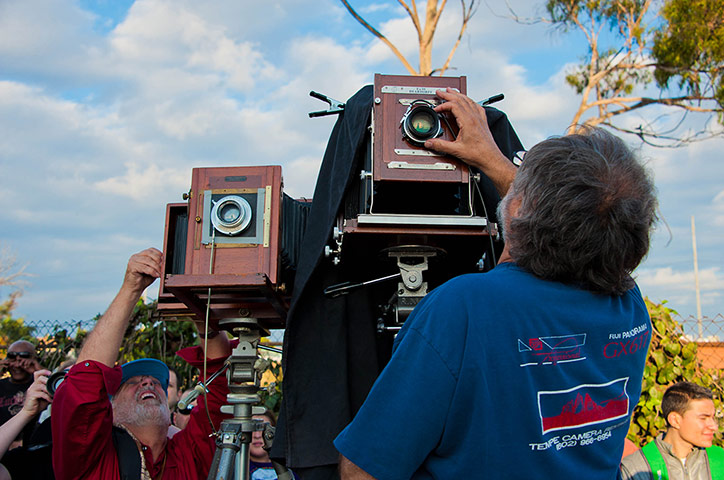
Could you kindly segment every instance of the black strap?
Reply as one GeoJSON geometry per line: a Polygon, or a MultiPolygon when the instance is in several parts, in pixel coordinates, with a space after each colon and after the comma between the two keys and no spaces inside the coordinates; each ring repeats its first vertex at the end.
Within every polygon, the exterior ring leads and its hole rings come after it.
{"type": "Polygon", "coordinates": [[[112,430],[112,436],[115,449],[117,453],[119,464],[119,471],[121,480],[140,480],[141,474],[141,459],[139,450],[137,444],[127,431],[121,428],[114,426],[112,430]]]}

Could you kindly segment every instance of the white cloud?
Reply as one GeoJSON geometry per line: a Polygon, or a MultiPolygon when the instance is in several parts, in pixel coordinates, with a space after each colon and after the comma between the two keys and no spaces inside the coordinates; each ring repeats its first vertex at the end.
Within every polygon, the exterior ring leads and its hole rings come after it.
{"type": "Polygon", "coordinates": [[[294,198],[311,198],[321,163],[321,158],[309,157],[301,157],[293,160],[288,163],[283,173],[285,181],[285,192],[294,198]],[[293,182],[286,180],[288,179],[293,180],[293,182]]]}
{"type": "MultiPolygon", "coordinates": [[[[653,287],[656,286],[675,287],[684,290],[689,290],[693,291],[695,288],[695,275],[693,270],[689,271],[676,271],[670,267],[666,267],[652,270],[637,270],[637,280],[640,284],[653,287]]],[[[724,277],[721,273],[719,267],[713,267],[699,270],[699,276],[700,288],[703,290],[712,290],[724,288],[724,277]]]]}
{"type": "Polygon", "coordinates": [[[388,11],[394,8],[391,4],[377,3],[373,3],[366,5],[362,5],[357,11],[361,13],[373,13],[383,11],[388,11]]]}
{"type": "Polygon", "coordinates": [[[174,168],[161,168],[153,164],[139,165],[136,161],[126,164],[127,170],[123,176],[113,177],[94,183],[94,187],[100,194],[112,193],[116,195],[129,197],[137,201],[141,201],[153,199],[158,200],[157,190],[159,185],[173,186],[178,189],[182,190],[188,181],[186,173],[174,168]]]}

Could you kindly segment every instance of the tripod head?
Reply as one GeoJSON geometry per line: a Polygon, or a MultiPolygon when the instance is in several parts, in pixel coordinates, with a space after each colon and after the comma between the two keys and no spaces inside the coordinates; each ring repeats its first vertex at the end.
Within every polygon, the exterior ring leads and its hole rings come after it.
{"type": "MultiPolygon", "coordinates": [[[[227,379],[230,392],[227,396],[229,404],[221,407],[223,413],[233,414],[232,418],[223,421],[216,440],[217,448],[207,480],[224,480],[229,479],[244,480],[249,478],[249,449],[253,432],[264,431],[266,436],[273,435],[269,425],[251,417],[265,413],[265,409],[258,405],[261,400],[258,394],[261,376],[268,367],[269,361],[258,356],[259,342],[261,338],[269,335],[269,331],[261,327],[256,318],[227,318],[219,321],[219,327],[229,332],[238,338],[239,342],[227,361],[227,379]]],[[[283,476],[283,472],[277,478],[292,478],[283,476]]]]}
{"type": "Polygon", "coordinates": [[[227,378],[231,394],[245,394],[256,395],[259,389],[261,376],[268,367],[269,362],[258,356],[257,351],[260,339],[270,335],[269,331],[260,326],[257,319],[244,317],[245,318],[227,318],[219,321],[219,327],[238,338],[239,343],[228,359],[229,367],[227,371],[227,378]]]}

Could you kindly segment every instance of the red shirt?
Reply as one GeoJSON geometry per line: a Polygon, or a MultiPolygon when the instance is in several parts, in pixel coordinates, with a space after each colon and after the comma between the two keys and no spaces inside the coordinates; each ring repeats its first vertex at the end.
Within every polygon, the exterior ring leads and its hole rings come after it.
{"type": "MultiPolygon", "coordinates": [[[[73,366],[56,392],[52,406],[53,464],[56,480],[85,479],[120,480],[118,457],[112,441],[112,409],[109,396],[116,393],[120,386],[122,372],[120,367],[110,368],[95,361],[86,361],[73,366]]],[[[142,447],[146,465],[152,477],[167,480],[187,480],[206,479],[208,474],[216,447],[211,432],[201,396],[197,406],[192,410],[187,427],[168,440],[164,452],[153,462],[151,449],[146,446],[142,447]]],[[[228,388],[226,378],[222,375],[209,385],[208,406],[215,428],[219,428],[221,420],[229,416],[220,413],[220,406],[226,403],[228,388]]],[[[179,351],[178,355],[195,367],[202,369],[202,353],[200,347],[191,347],[179,351]]],[[[209,376],[222,366],[225,358],[207,361],[207,372],[209,376]]]]}

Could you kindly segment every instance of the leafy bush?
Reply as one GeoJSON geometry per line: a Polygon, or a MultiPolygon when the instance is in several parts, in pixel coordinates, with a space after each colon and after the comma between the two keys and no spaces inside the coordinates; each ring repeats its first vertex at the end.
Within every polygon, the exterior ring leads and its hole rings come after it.
{"type": "MultiPolygon", "coordinates": [[[[652,322],[652,339],[644,372],[641,397],[634,410],[632,422],[627,437],[641,447],[667,428],[666,423],[661,413],[661,401],[666,388],[674,383],[687,380],[710,389],[714,392],[716,411],[721,413],[724,390],[720,370],[705,369],[697,355],[697,343],[685,340],[682,327],[672,315],[678,314],[673,310],[667,307],[664,302],[657,304],[645,299],[652,322]]],[[[714,443],[722,446],[721,425],[722,420],[719,416],[720,426],[720,433],[715,436],[714,443]]]]}

